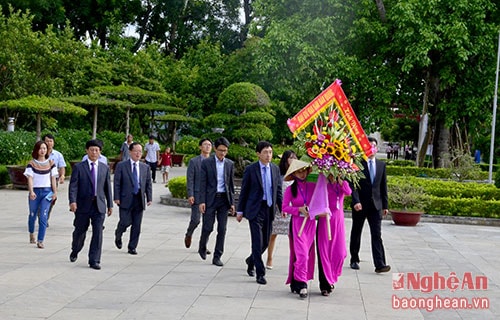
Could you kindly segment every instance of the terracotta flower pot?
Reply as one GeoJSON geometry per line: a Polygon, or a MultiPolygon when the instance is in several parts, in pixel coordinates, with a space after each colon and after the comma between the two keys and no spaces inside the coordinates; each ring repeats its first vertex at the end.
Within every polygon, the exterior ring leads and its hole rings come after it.
{"type": "Polygon", "coordinates": [[[410,212],[406,211],[390,210],[393,222],[397,225],[402,226],[416,226],[419,221],[421,216],[424,212],[410,212]]]}
{"type": "Polygon", "coordinates": [[[24,172],[26,168],[26,166],[16,165],[10,165],[8,166],[7,167],[8,171],[13,187],[17,189],[28,189],[28,182],[26,176],[24,176],[24,172]]]}

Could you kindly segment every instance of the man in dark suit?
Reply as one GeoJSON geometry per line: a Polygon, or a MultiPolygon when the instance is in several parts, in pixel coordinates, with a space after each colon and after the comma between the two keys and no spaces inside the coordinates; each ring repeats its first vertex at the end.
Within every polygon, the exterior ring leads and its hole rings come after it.
{"type": "Polygon", "coordinates": [[[217,219],[217,235],[215,248],[212,263],[217,266],[224,266],[220,259],[223,253],[227,222],[228,210],[234,215],[235,211],[234,204],[234,163],[229,159],[225,158],[230,144],[226,138],[222,137],[215,141],[215,154],[202,161],[201,165],[200,186],[200,201],[199,209],[203,217],[202,231],[200,239],[198,253],[204,261],[206,258],[207,244],[210,234],[213,230],[215,219],[217,219]]]}
{"type": "Polygon", "coordinates": [[[147,206],[151,205],[152,201],[152,183],[151,172],[147,164],[140,162],[142,154],[142,146],[136,142],[132,142],[129,147],[130,160],[120,162],[116,165],[114,177],[114,201],[119,207],[119,221],[115,233],[115,244],[118,249],[122,249],[122,235],[130,225],[131,227],[130,236],[128,246],[128,254],[137,255],[136,249],[138,244],[143,213],[147,206]]]}
{"type": "Polygon", "coordinates": [[[377,139],[371,137],[367,138],[372,146],[373,154],[367,161],[363,160],[362,164],[364,168],[363,172],[365,176],[359,183],[359,189],[355,189],[351,184],[352,191],[352,225],[350,239],[350,267],[355,270],[359,269],[359,254],[362,229],[366,218],[370,227],[371,239],[371,245],[373,260],[375,267],[375,272],[379,273],[390,271],[390,266],[386,265],[385,254],[381,234],[381,226],[382,216],[386,215],[388,211],[388,197],[387,188],[386,167],[384,162],[376,160],[375,157],[377,150],[377,139]]]}
{"type": "Polygon", "coordinates": [[[260,141],[256,147],[256,152],[259,160],[245,168],[239,200],[237,219],[239,223],[244,216],[249,221],[249,225],[251,237],[251,247],[252,251],[250,256],[246,258],[247,272],[249,276],[254,276],[254,266],[256,271],[256,281],[260,284],[266,284],[264,264],[262,258],[262,254],[267,248],[272,230],[272,223],[277,209],[281,212],[282,200],[282,184],[279,167],[271,163],[273,152],[272,145],[266,141],[260,141]]]}
{"type": "Polygon", "coordinates": [[[103,225],[106,213],[109,217],[112,213],[113,201],[109,167],[98,160],[102,147],[100,141],[94,140],[89,140],[86,144],[86,150],[88,159],[79,163],[74,166],[69,185],[69,197],[70,211],[74,212],[75,216],[73,223],[74,227],[72,245],[72,250],[70,256],[70,261],[75,262],[79,253],[83,247],[86,235],[90,222],[92,225],[92,237],[89,252],[89,266],[97,271],[101,269],[100,262],[103,234],[103,225]]]}
{"type": "MultiPolygon", "coordinates": [[[[187,194],[189,203],[191,206],[191,213],[190,222],[184,239],[185,247],[190,248],[192,240],[192,236],[194,231],[200,223],[200,215],[199,206],[201,187],[200,189],[201,168],[201,164],[203,160],[209,157],[212,150],[212,143],[210,139],[206,138],[203,138],[199,141],[200,155],[193,158],[189,161],[186,177],[187,177],[187,194]]],[[[207,255],[211,252],[207,250],[207,255]]]]}

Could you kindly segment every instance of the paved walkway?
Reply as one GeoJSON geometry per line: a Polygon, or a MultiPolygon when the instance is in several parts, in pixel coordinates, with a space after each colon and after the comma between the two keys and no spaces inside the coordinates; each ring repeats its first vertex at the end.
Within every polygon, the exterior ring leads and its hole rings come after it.
{"type": "MultiPolygon", "coordinates": [[[[500,249],[500,227],[423,223],[415,227],[396,227],[389,221],[383,221],[383,235],[388,263],[392,266],[392,272],[385,274],[375,274],[371,259],[369,231],[363,232],[360,271],[349,270],[347,258],[341,279],[330,297],[321,297],[316,279],[310,283],[310,297],[302,301],[285,286],[288,264],[288,241],[286,236],[278,236],[273,268],[266,276],[269,284],[262,286],[246,275],[244,257],[250,253],[249,227],[245,221],[239,225],[234,218],[229,218],[225,252],[221,260],[226,264],[222,268],[212,265],[210,258],[203,262],[198,255],[196,242],[189,250],[184,247],[183,239],[189,218],[189,209],[159,204],[160,195],[168,193],[162,184],[154,184],[154,203],[145,213],[137,257],[114,247],[113,232],[118,220],[117,209],[105,224],[103,251],[100,271],[90,269],[87,264],[88,240],[76,263],[69,262],[72,227],[72,216],[67,207],[67,181],[61,188],[58,202],[50,222],[45,241],[45,249],[41,250],[29,243],[27,228],[27,191],[0,189],[0,201],[3,205],[0,219],[0,319],[187,319],[247,320],[278,319],[483,319],[500,319],[500,249]],[[423,308],[393,310],[393,298],[400,304],[416,303],[416,298],[426,298],[427,308],[439,298],[466,297],[471,305],[474,298],[486,298],[490,305],[487,309],[477,310],[451,309],[428,311],[423,308]],[[469,276],[487,276],[487,290],[470,290],[460,282],[458,290],[438,289],[439,282],[453,284],[450,273],[454,273],[468,284],[469,276]],[[433,291],[426,293],[406,286],[401,290],[393,290],[392,280],[398,275],[393,273],[402,273],[406,279],[419,271],[424,280],[436,275],[436,283],[422,281],[422,291],[433,291]]],[[[173,168],[172,176],[185,174],[185,168],[173,168]]],[[[350,230],[351,220],[346,218],[346,229],[350,230]]],[[[209,243],[213,250],[214,234],[209,243]]],[[[200,229],[196,229],[195,238],[199,237],[200,229]]],[[[442,308],[448,302],[438,301],[442,308]]]]}

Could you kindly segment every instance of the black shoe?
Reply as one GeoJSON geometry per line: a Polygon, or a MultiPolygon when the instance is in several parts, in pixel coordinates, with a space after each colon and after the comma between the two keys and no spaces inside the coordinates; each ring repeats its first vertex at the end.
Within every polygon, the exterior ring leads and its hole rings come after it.
{"type": "Polygon", "coordinates": [[[198,252],[202,260],[206,260],[206,250],[198,250],[198,252]]]}
{"type": "Polygon", "coordinates": [[[355,270],[359,270],[360,268],[358,263],[357,262],[354,262],[350,263],[350,268],[355,270]]]}
{"type": "Polygon", "coordinates": [[[256,281],[258,283],[262,285],[266,285],[267,283],[267,282],[264,276],[257,276],[256,281]]]}
{"type": "Polygon", "coordinates": [[[212,263],[213,264],[217,266],[222,267],[223,265],[222,261],[219,258],[215,257],[214,256],[212,263]]]}
{"type": "Polygon", "coordinates": [[[122,239],[117,237],[115,237],[115,244],[118,249],[122,249],[122,239]]]}
{"type": "Polygon", "coordinates": [[[77,260],[78,254],[74,252],[71,252],[70,256],[69,257],[70,262],[75,262],[77,260]]]}
{"type": "Polygon", "coordinates": [[[304,288],[300,289],[299,295],[301,299],[303,299],[307,298],[308,294],[307,288],[304,288]]]}
{"type": "Polygon", "coordinates": [[[383,273],[387,272],[391,270],[391,267],[389,265],[385,265],[385,266],[378,268],[375,269],[375,272],[378,273],[383,273]]]}
{"type": "Polygon", "coordinates": [[[137,255],[137,253],[136,249],[128,249],[128,253],[132,255],[137,255]]]}
{"type": "Polygon", "coordinates": [[[254,267],[248,260],[248,257],[245,261],[247,265],[247,274],[251,277],[255,276],[254,267]]]}
{"type": "Polygon", "coordinates": [[[184,239],[184,243],[186,248],[190,248],[191,244],[192,238],[193,237],[189,236],[186,235],[184,239]]]}
{"type": "Polygon", "coordinates": [[[206,250],[206,254],[209,255],[211,254],[211,251],[210,250],[206,250]]]}
{"type": "Polygon", "coordinates": [[[93,264],[90,264],[89,267],[96,270],[100,270],[101,268],[101,266],[97,263],[93,264]]]}

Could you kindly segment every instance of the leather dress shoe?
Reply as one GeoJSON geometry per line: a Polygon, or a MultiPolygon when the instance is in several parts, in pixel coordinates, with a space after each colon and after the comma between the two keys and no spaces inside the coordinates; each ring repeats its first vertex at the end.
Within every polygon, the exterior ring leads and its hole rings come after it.
{"type": "Polygon", "coordinates": [[[198,250],[198,252],[202,260],[206,260],[206,250],[198,250]]]}
{"type": "Polygon", "coordinates": [[[222,261],[219,258],[215,257],[214,256],[212,263],[213,264],[217,266],[222,267],[223,265],[222,261]]]}
{"type": "Polygon", "coordinates": [[[359,270],[360,268],[358,263],[357,262],[354,262],[350,263],[350,268],[355,270],[359,270]]]}
{"type": "Polygon", "coordinates": [[[120,238],[115,238],[115,244],[118,249],[122,249],[122,239],[120,238]]]}
{"type": "Polygon", "coordinates": [[[128,253],[132,255],[137,255],[137,253],[136,249],[128,249],[128,253]]]}
{"type": "Polygon", "coordinates": [[[248,260],[245,260],[245,261],[247,265],[247,274],[251,277],[255,276],[254,267],[254,266],[250,264],[248,260]]]}
{"type": "Polygon", "coordinates": [[[308,294],[308,292],[307,288],[303,288],[301,289],[300,290],[299,295],[301,299],[303,299],[307,298],[308,294]]]}
{"type": "Polygon", "coordinates": [[[184,239],[184,243],[186,248],[190,248],[191,244],[192,238],[193,237],[189,236],[186,235],[184,239]]]}
{"type": "Polygon", "coordinates": [[[69,257],[70,262],[75,262],[77,260],[78,254],[74,252],[71,252],[70,256],[69,257]]]}
{"type": "Polygon", "coordinates": [[[257,276],[256,281],[258,283],[262,285],[266,285],[267,283],[267,282],[264,276],[257,276]]]}
{"type": "Polygon", "coordinates": [[[385,265],[385,266],[378,268],[375,269],[375,272],[378,273],[383,273],[387,272],[391,270],[391,267],[389,265],[385,265]]]}
{"type": "Polygon", "coordinates": [[[101,266],[97,263],[93,264],[90,264],[89,267],[96,270],[100,270],[101,268],[101,266]]]}

